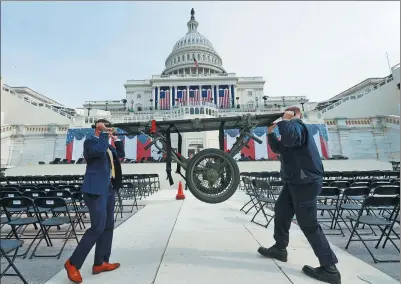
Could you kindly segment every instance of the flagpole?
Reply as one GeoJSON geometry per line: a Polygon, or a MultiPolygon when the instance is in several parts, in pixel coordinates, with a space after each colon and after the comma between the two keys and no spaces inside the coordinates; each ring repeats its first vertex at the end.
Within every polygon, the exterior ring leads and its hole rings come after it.
{"type": "Polygon", "coordinates": [[[389,59],[388,53],[386,52],[387,61],[390,73],[392,72],[391,69],[391,67],[389,59]]]}

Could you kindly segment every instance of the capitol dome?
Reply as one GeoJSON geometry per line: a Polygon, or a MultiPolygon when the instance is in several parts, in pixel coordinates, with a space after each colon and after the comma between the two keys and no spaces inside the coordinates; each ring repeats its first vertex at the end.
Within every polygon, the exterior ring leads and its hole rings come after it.
{"type": "Polygon", "coordinates": [[[202,74],[225,73],[225,71],[222,66],[222,62],[221,58],[214,49],[212,43],[205,37],[199,33],[197,29],[199,24],[195,19],[195,12],[192,8],[190,21],[187,23],[188,29],[187,34],[177,41],[172,51],[165,61],[165,68],[161,75],[184,74],[202,74]]]}

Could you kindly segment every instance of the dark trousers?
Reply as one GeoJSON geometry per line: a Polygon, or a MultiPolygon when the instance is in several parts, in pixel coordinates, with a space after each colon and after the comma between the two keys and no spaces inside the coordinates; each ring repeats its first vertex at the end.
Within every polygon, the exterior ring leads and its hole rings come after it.
{"type": "Polygon", "coordinates": [[[75,250],[70,258],[70,263],[80,270],[87,256],[96,243],[94,262],[94,265],[100,265],[104,262],[109,262],[111,251],[114,226],[114,218],[115,196],[114,191],[111,186],[107,194],[97,195],[92,195],[84,194],[84,199],[89,211],[91,222],[91,226],[84,234],[75,250]]]}
{"type": "Polygon", "coordinates": [[[286,248],[289,243],[289,231],[294,214],[295,214],[299,226],[313,249],[315,254],[319,260],[321,266],[329,266],[338,263],[338,259],[332,250],[324,234],[320,225],[317,220],[317,195],[320,194],[322,187],[322,183],[317,183],[297,185],[285,183],[275,205],[275,218],[274,237],[276,242],[276,246],[280,248],[286,248]]]}

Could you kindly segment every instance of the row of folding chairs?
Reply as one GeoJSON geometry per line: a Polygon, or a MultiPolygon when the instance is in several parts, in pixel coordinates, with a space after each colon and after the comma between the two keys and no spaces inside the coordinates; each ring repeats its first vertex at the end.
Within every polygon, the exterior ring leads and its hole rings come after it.
{"type": "MultiPolygon", "coordinates": [[[[377,235],[372,227],[375,226],[380,229],[380,236],[375,239],[370,238],[369,241],[377,241],[376,248],[382,243],[383,249],[389,241],[399,250],[395,244],[393,239],[400,239],[399,234],[394,229],[394,224],[399,224],[399,200],[400,188],[399,184],[385,184],[371,188],[367,186],[359,186],[343,188],[328,186],[324,186],[317,200],[317,209],[321,212],[319,222],[321,225],[325,225],[332,230],[339,230],[339,235],[345,236],[340,223],[344,224],[350,234],[349,240],[346,249],[349,247],[350,242],[358,240],[363,242],[375,262],[384,262],[375,257],[372,252],[366,245],[367,239],[362,238],[358,230],[361,225],[365,228],[367,225],[371,230],[370,235],[377,235]],[[325,211],[330,216],[326,218],[322,216],[325,211]],[[344,212],[349,213],[346,217],[344,212]]],[[[256,209],[251,221],[266,228],[274,217],[274,206],[281,189],[282,184],[260,179],[251,179],[248,177],[242,177],[246,192],[250,199],[240,210],[248,214],[252,209],[256,209]],[[256,217],[262,215],[267,222],[263,224],[257,221],[256,217]]],[[[395,260],[383,260],[386,262],[395,260]]]]}
{"type": "MultiPolygon", "coordinates": [[[[29,258],[40,257],[60,257],[68,240],[74,239],[78,242],[77,236],[83,233],[76,230],[78,225],[80,229],[85,229],[85,219],[90,211],[85,205],[83,194],[80,190],[84,179],[67,176],[71,178],[36,179],[19,177],[14,179],[5,180],[0,188],[0,228],[3,234],[0,240],[0,257],[6,259],[8,264],[1,272],[0,277],[7,276],[19,276],[23,283],[27,283],[14,264],[15,257],[21,257],[26,258],[31,251],[29,258]],[[43,242],[49,247],[53,247],[53,239],[64,239],[57,254],[39,254],[37,250],[43,242]],[[25,239],[32,240],[23,253],[19,252],[25,239]],[[35,228],[33,232],[26,229],[30,227],[35,228]],[[7,273],[9,269],[13,269],[15,273],[7,273]],[[56,231],[50,230],[57,227],[56,231]],[[10,230],[4,230],[7,226],[10,230]]],[[[116,193],[115,222],[118,216],[128,212],[132,213],[134,208],[138,209],[138,199],[145,198],[160,189],[160,182],[158,174],[145,174],[141,175],[124,175],[122,187],[116,193]]]]}
{"type": "Polygon", "coordinates": [[[37,196],[29,196],[28,193],[32,194],[32,192],[26,192],[22,195],[11,197],[4,197],[0,199],[0,206],[4,213],[5,217],[2,217],[2,225],[11,227],[9,232],[3,231],[7,234],[2,239],[31,239],[32,241],[24,253],[18,256],[26,258],[33,245],[36,244],[30,256],[30,259],[34,257],[60,257],[68,240],[73,239],[78,243],[77,233],[75,229],[79,225],[81,229],[85,227],[83,220],[85,214],[89,212],[87,207],[84,205],[83,196],[80,192],[71,193],[67,191],[48,192],[47,194],[39,191],[37,196]],[[46,254],[37,254],[36,251],[40,244],[45,241],[48,247],[53,247],[53,239],[63,239],[64,241],[58,253],[54,255],[46,254]],[[34,226],[36,233],[32,234],[26,233],[27,226],[34,226]],[[50,229],[57,226],[57,233],[50,233],[50,229]],[[60,227],[67,225],[64,231],[60,227]]]}
{"type": "Polygon", "coordinates": [[[80,191],[82,184],[78,183],[72,183],[70,184],[49,184],[27,185],[10,185],[2,187],[0,187],[0,195],[2,191],[3,192],[8,191],[6,192],[15,191],[25,192],[28,191],[45,191],[45,192],[57,190],[67,190],[71,192],[73,192],[80,191]]]}
{"type": "MultiPolygon", "coordinates": [[[[367,185],[373,187],[384,184],[399,184],[400,180],[399,178],[382,176],[380,177],[366,177],[362,171],[361,176],[354,179],[341,178],[337,178],[333,179],[329,177],[325,177],[323,182],[323,186],[329,186],[332,184],[338,184],[334,186],[337,186],[343,188],[351,186],[363,185],[367,185]]],[[[255,179],[265,180],[271,183],[278,183],[282,182],[280,176],[278,172],[242,172],[240,176],[255,179]]],[[[241,179],[240,188],[244,191],[245,187],[241,179]]]]}
{"type": "MultiPolygon", "coordinates": [[[[375,171],[347,171],[343,172],[337,171],[325,171],[324,176],[325,180],[339,179],[356,180],[362,178],[375,178],[380,179],[384,178],[399,179],[400,177],[400,171],[385,170],[381,171],[377,170],[375,171]]],[[[269,180],[280,179],[280,173],[277,171],[266,171],[264,172],[241,172],[241,176],[255,176],[267,178],[269,180]]]]}
{"type": "MultiPolygon", "coordinates": [[[[21,185],[44,184],[54,184],[67,183],[65,184],[74,183],[82,183],[84,179],[84,175],[50,175],[30,176],[10,176],[0,177],[0,183],[2,186],[11,185],[9,184],[16,185],[14,184],[21,185]]],[[[160,188],[160,183],[158,174],[152,173],[154,174],[123,174],[123,179],[137,180],[141,180],[146,179],[151,181],[151,182],[156,184],[156,187],[160,188]]]]}
{"type": "Polygon", "coordinates": [[[0,180],[0,184],[33,184],[52,183],[50,184],[59,183],[67,183],[78,182],[82,183],[83,179],[83,175],[41,175],[35,176],[28,175],[24,176],[9,176],[1,177],[0,180]]]}
{"type": "Polygon", "coordinates": [[[317,209],[321,212],[319,222],[322,226],[329,222],[328,228],[332,230],[340,230],[339,235],[345,236],[340,223],[344,224],[350,235],[346,247],[347,250],[351,242],[357,241],[361,241],[371,256],[375,263],[384,262],[399,262],[399,259],[389,259],[381,260],[376,257],[366,243],[376,241],[375,250],[382,244],[383,249],[389,241],[394,246],[396,250],[400,251],[394,240],[398,243],[400,238],[399,233],[394,230],[394,226],[399,223],[399,203],[400,189],[399,185],[381,185],[372,189],[368,187],[364,186],[351,187],[343,189],[335,187],[323,187],[318,199],[317,209]],[[328,212],[329,218],[322,217],[324,212],[328,212]],[[379,237],[373,227],[379,228],[379,237]],[[364,231],[365,227],[370,229],[369,234],[364,231]],[[363,238],[364,234],[374,237],[363,238]],[[348,215],[344,215],[346,211],[348,215]]]}

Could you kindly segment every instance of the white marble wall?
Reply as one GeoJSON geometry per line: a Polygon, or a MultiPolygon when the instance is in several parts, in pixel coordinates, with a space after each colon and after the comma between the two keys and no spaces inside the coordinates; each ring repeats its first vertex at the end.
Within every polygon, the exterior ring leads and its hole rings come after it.
{"type": "Polygon", "coordinates": [[[3,125],[1,129],[1,167],[38,164],[39,161],[43,161],[47,163],[53,160],[57,157],[64,158],[66,154],[66,134],[68,129],[68,125],[59,125],[52,124],[48,125],[3,125]]]}
{"type": "Polygon", "coordinates": [[[329,148],[330,156],[335,155],[342,155],[352,159],[377,159],[383,161],[400,161],[400,118],[396,116],[387,116],[385,117],[368,118],[358,119],[347,119],[325,120],[328,125],[329,133],[329,148]]]}

